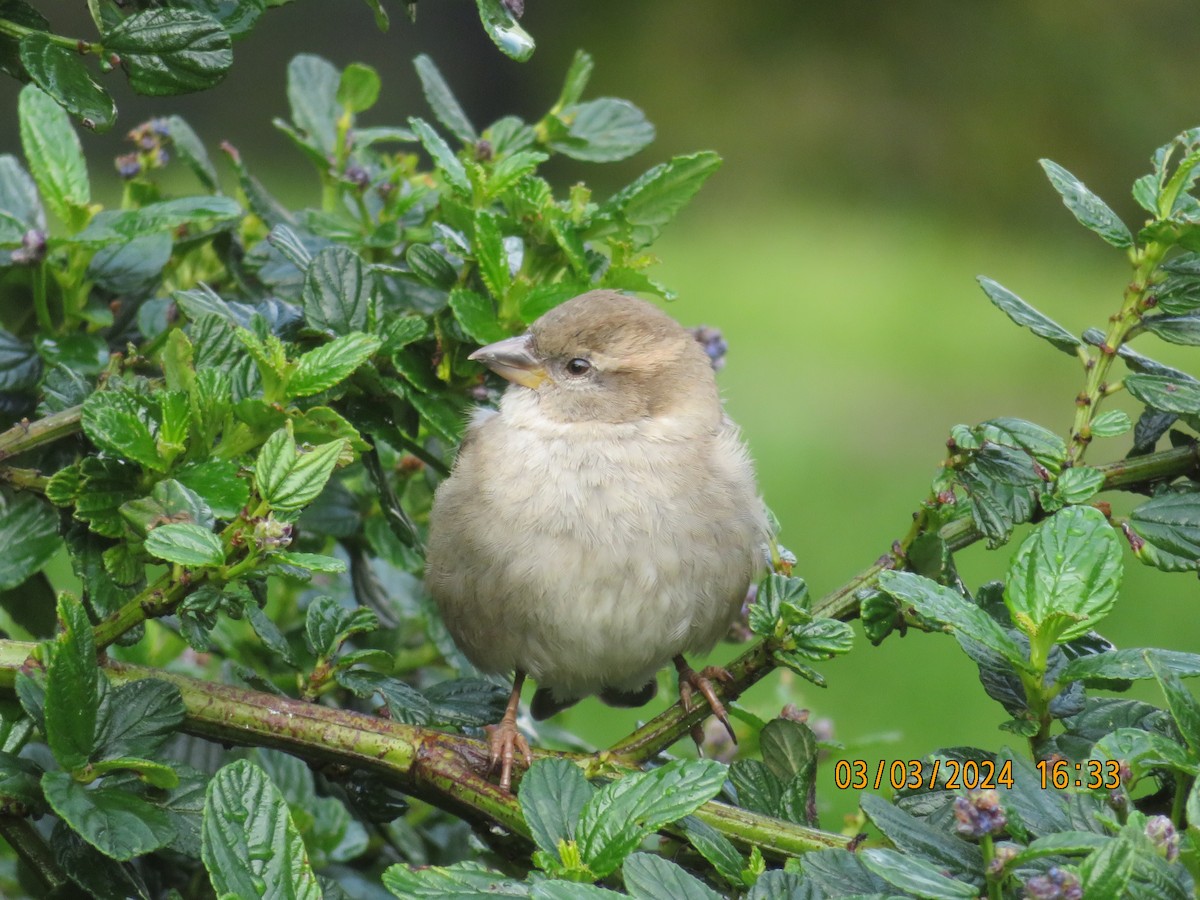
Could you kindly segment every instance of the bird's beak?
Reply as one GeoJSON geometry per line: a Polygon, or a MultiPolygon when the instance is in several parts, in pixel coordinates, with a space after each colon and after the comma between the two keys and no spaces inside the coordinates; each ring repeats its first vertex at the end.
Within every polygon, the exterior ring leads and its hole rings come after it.
{"type": "Polygon", "coordinates": [[[532,351],[532,335],[527,333],[512,337],[487,345],[472,353],[468,358],[482,363],[504,378],[512,382],[535,390],[548,376],[542,359],[532,351]]]}

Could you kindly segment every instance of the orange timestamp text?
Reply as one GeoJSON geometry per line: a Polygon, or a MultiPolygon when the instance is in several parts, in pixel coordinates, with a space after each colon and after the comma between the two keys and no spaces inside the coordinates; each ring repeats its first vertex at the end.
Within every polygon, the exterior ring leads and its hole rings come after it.
{"type": "Polygon", "coordinates": [[[1012,761],[937,759],[928,762],[920,760],[878,760],[873,764],[863,759],[841,759],[834,764],[834,782],[837,789],[878,790],[886,785],[895,790],[924,788],[932,791],[936,786],[946,790],[966,789],[971,790],[1013,786],[1012,761]]]}

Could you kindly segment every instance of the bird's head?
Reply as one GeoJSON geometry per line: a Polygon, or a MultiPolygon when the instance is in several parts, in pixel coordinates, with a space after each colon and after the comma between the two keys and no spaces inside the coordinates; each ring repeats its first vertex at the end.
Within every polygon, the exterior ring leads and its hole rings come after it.
{"type": "Polygon", "coordinates": [[[691,334],[660,309],[637,298],[609,290],[595,290],[569,300],[537,319],[526,333],[485,346],[470,355],[520,388],[537,392],[539,408],[550,418],[565,422],[626,422],[649,417],[692,414],[721,414],[710,360],[691,334]]]}

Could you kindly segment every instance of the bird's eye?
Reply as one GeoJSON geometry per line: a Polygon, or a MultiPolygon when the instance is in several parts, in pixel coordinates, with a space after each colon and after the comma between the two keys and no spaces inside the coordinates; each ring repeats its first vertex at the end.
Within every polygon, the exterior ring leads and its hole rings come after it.
{"type": "Polygon", "coordinates": [[[586,374],[591,368],[591,364],[589,360],[582,358],[572,358],[566,365],[566,370],[568,374],[578,377],[586,374]]]}

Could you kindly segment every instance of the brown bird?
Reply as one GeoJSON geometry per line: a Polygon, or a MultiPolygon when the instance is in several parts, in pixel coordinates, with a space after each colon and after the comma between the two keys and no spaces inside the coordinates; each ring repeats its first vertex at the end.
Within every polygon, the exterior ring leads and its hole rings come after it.
{"type": "Polygon", "coordinates": [[[475,412],[449,478],[436,491],[430,522],[427,584],[457,645],[481,671],[515,675],[506,713],[490,738],[491,763],[508,790],[515,755],[529,759],[529,747],[515,725],[520,693],[526,675],[539,684],[530,710],[536,719],[546,718],[591,694],[616,707],[643,705],[656,694],[656,672],[674,660],[685,706],[699,690],[732,735],[732,728],[709,679],[729,677],[722,669],[691,670],[682,654],[707,653],[726,632],[763,565],[768,526],[745,445],[723,410],[708,356],[688,331],[649,302],[601,289],[570,300],[535,321],[527,333],[486,346],[470,355],[510,381],[497,409],[475,412]]]}

